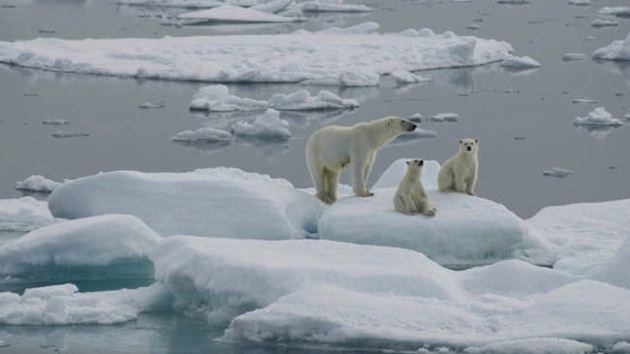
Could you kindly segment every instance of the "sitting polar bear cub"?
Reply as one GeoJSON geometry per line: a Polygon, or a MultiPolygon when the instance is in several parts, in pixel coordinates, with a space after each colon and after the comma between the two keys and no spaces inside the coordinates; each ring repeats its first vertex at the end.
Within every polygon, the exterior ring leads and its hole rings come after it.
{"type": "Polygon", "coordinates": [[[454,191],[471,195],[475,194],[474,189],[477,178],[478,170],[478,153],[479,139],[463,139],[459,141],[459,150],[457,154],[447,160],[442,166],[438,175],[438,187],[441,192],[454,191]]]}
{"type": "Polygon", "coordinates": [[[325,203],[332,204],[337,200],[337,188],[341,171],[349,165],[352,165],[352,185],[354,193],[358,196],[364,197],[374,195],[366,187],[369,175],[378,150],[382,148],[402,133],[413,131],[417,125],[395,116],[391,116],[368,122],[362,122],[350,127],[333,125],[322,128],[312,134],[306,145],[306,162],[317,192],[316,196],[325,203]]]}
{"type": "Polygon", "coordinates": [[[395,193],[393,201],[395,209],[400,212],[408,215],[420,213],[430,217],[436,215],[436,208],[432,206],[431,202],[428,197],[421,181],[421,172],[424,161],[416,159],[407,161],[408,168],[395,193]]]}

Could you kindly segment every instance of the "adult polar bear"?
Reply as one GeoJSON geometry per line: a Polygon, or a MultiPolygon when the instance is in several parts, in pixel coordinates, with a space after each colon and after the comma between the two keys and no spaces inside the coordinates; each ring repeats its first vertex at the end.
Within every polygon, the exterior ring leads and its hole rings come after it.
{"type": "Polygon", "coordinates": [[[389,116],[369,122],[362,122],[350,127],[333,125],[322,128],[312,134],[306,145],[306,162],[317,192],[316,196],[325,203],[332,204],[337,200],[337,188],[340,174],[348,165],[352,165],[352,185],[354,193],[358,196],[365,197],[374,195],[367,188],[367,182],[377,152],[400,134],[414,130],[416,125],[402,118],[394,116],[389,116]]]}

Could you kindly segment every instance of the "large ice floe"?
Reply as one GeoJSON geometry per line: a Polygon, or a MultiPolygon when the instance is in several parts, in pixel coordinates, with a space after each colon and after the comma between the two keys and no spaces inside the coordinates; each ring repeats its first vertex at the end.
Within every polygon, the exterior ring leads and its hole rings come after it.
{"type": "Polygon", "coordinates": [[[63,221],[37,229],[21,237],[0,245],[0,286],[31,281],[48,283],[134,279],[151,279],[153,275],[153,266],[149,258],[150,253],[160,241],[160,237],[137,218],[129,215],[105,215],[69,221],[63,221]]]}
{"type": "Polygon", "coordinates": [[[630,61],[630,32],[627,37],[623,40],[616,40],[607,46],[596,50],[592,56],[596,59],[607,60],[630,61]]]}
{"type": "Polygon", "coordinates": [[[522,220],[502,205],[485,199],[458,193],[441,193],[437,191],[437,175],[440,165],[434,161],[427,161],[423,169],[423,183],[429,196],[437,210],[437,215],[432,218],[421,216],[408,216],[395,211],[392,202],[395,191],[406,170],[405,159],[398,159],[384,174],[372,189],[376,196],[369,198],[343,198],[326,210],[318,222],[319,238],[363,244],[390,246],[412,249],[421,252],[440,264],[451,267],[467,267],[475,265],[492,263],[502,259],[510,258],[530,248],[538,248],[537,242],[530,238],[525,224],[522,220]]]}
{"type": "Polygon", "coordinates": [[[77,179],[60,186],[49,197],[49,208],[54,216],[70,219],[74,219],[103,214],[118,213],[135,215],[161,235],[185,234],[234,238],[250,238],[279,239],[302,238],[316,231],[317,220],[323,208],[323,204],[308,194],[293,188],[289,181],[230,168],[216,168],[184,173],[145,173],[133,171],[115,171],[77,179]]]}
{"type": "Polygon", "coordinates": [[[382,34],[374,33],[313,33],[302,31],[290,34],[266,35],[242,35],[179,37],[166,37],[159,39],[141,39],[137,38],[66,40],[51,38],[42,38],[25,41],[0,42],[0,62],[20,66],[54,71],[153,79],[201,81],[220,83],[303,83],[345,86],[378,86],[380,76],[402,69],[412,72],[418,70],[481,65],[509,58],[512,49],[509,43],[468,36],[458,36],[449,31],[438,35],[429,30],[408,30],[403,32],[382,34]]]}
{"type": "Polygon", "coordinates": [[[29,196],[16,199],[0,199],[0,231],[11,232],[28,232],[55,222],[55,221],[47,206],[46,201],[41,201],[29,196]]]}
{"type": "MultiPolygon", "coordinates": [[[[155,284],[132,290],[81,292],[66,279],[59,278],[59,285],[27,289],[23,294],[0,292],[0,324],[22,325],[107,324],[134,320],[142,313],[168,308],[227,327],[221,340],[332,348],[430,352],[505,353],[579,353],[623,351],[630,339],[630,284],[627,274],[630,256],[630,200],[548,207],[527,221],[520,220],[501,205],[474,196],[434,192],[439,164],[433,160],[426,163],[423,181],[439,211],[435,219],[394,213],[390,194],[406,170],[405,160],[398,160],[377,180],[372,199],[345,195],[330,207],[284,181],[225,167],[185,173],[110,172],[71,181],[55,189],[49,200],[54,215],[80,219],[48,225],[0,246],[0,261],[4,282],[30,270],[37,277],[33,264],[81,264],[86,269],[128,258],[150,260],[154,268],[155,284]],[[337,223],[347,242],[323,239],[329,226],[337,221],[335,213],[352,227],[337,223]],[[88,217],[115,212],[135,215],[163,235],[162,239],[133,216],[111,215],[88,217]],[[531,265],[549,253],[557,260],[549,267],[531,265]],[[458,266],[491,263],[464,270],[450,270],[437,262],[458,266]],[[371,235],[382,229],[381,239],[365,240],[365,235],[371,235]],[[318,219],[320,239],[302,239],[306,236],[316,237],[318,219]]],[[[129,264],[129,273],[142,267],[129,264]]],[[[17,204],[6,205],[4,209],[19,208],[17,204]]]]}

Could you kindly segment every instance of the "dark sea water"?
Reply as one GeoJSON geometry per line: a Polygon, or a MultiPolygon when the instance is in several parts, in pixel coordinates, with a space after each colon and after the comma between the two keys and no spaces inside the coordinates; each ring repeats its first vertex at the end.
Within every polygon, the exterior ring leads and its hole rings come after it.
{"type": "MultiPolygon", "coordinates": [[[[215,124],[222,117],[193,114],[187,110],[192,96],[203,84],[159,81],[147,81],[44,72],[0,65],[0,198],[14,198],[23,195],[14,188],[16,182],[36,173],[59,182],[104,171],[127,169],[146,171],[187,171],[203,167],[228,166],[288,179],[297,187],[311,186],[303,155],[306,139],[314,130],[331,123],[349,125],[393,114],[407,117],[420,112],[424,117],[443,112],[459,113],[458,123],[421,123],[421,128],[437,131],[437,137],[385,148],[379,154],[370,180],[374,181],[398,157],[417,157],[442,161],[454,154],[460,137],[480,138],[480,173],[476,194],[503,204],[524,219],[546,206],[630,198],[630,127],[591,132],[574,128],[571,120],[601,106],[620,119],[630,112],[630,64],[596,62],[592,60],[562,61],[562,53],[575,52],[589,54],[614,40],[623,39],[630,31],[630,20],[619,19],[619,27],[597,29],[589,26],[601,6],[628,6],[627,0],[601,0],[588,7],[568,5],[568,1],[533,0],[526,6],[504,6],[490,0],[474,0],[470,2],[381,0],[356,1],[376,8],[371,14],[313,16],[303,24],[175,27],[162,25],[163,10],[118,6],[107,1],[55,0],[0,0],[0,40],[8,41],[44,37],[73,38],[148,37],[288,32],[301,28],[316,30],[332,26],[348,26],[367,21],[379,22],[383,32],[428,27],[439,33],[448,29],[458,34],[505,40],[513,45],[517,56],[529,55],[543,64],[541,68],[526,72],[509,72],[495,65],[476,68],[428,71],[420,74],[434,79],[432,83],[400,86],[385,80],[379,88],[329,89],[345,98],[354,98],[362,104],[356,111],[348,112],[282,115],[291,122],[292,139],[287,143],[263,144],[235,144],[224,147],[180,145],[168,139],[177,133],[215,124]],[[574,174],[562,179],[543,176],[543,171],[554,166],[572,170],[574,174]],[[59,139],[51,136],[58,129],[89,133],[87,137],[59,139]],[[41,124],[44,119],[65,119],[71,124],[55,128],[41,124]],[[162,102],[165,108],[145,110],[137,107],[144,102],[162,102]],[[586,97],[594,99],[598,104],[574,104],[571,100],[586,97]],[[472,23],[482,27],[476,30],[467,29],[472,23]]],[[[271,353],[296,352],[286,348],[215,343],[222,329],[172,314],[143,315],[137,322],[114,326],[26,327],[0,327],[0,333],[8,333],[15,339],[9,348],[0,348],[0,353],[30,353],[60,351],[71,353],[271,353]]],[[[298,88],[293,85],[230,85],[231,94],[264,100],[277,92],[290,93],[298,88]]],[[[311,87],[312,94],[321,88],[311,87]]]]}

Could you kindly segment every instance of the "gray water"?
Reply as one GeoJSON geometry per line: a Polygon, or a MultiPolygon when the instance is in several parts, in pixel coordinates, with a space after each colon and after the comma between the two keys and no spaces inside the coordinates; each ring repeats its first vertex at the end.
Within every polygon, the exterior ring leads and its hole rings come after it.
{"type": "MultiPolygon", "coordinates": [[[[619,19],[619,27],[596,29],[588,25],[600,7],[629,5],[627,0],[601,0],[588,7],[569,6],[566,1],[534,0],[527,6],[504,6],[489,0],[475,0],[471,2],[386,0],[361,2],[377,9],[368,15],[332,15],[311,17],[305,24],[173,27],[161,25],[163,10],[117,6],[106,1],[56,0],[2,0],[0,10],[0,40],[15,40],[42,37],[79,38],[143,37],[288,32],[301,28],[312,30],[376,20],[385,32],[424,27],[510,42],[518,55],[530,55],[544,65],[539,69],[527,72],[508,72],[495,65],[466,69],[438,70],[421,73],[435,80],[430,84],[399,86],[385,79],[380,88],[332,90],[344,97],[358,99],[362,107],[351,112],[318,113],[282,115],[291,122],[292,139],[285,143],[262,143],[240,142],[227,146],[181,145],[168,139],[180,131],[215,125],[230,117],[189,113],[187,108],[193,94],[204,84],[149,81],[52,73],[0,65],[0,198],[13,198],[23,195],[14,189],[15,183],[35,173],[60,181],[111,170],[128,169],[144,171],[187,171],[203,167],[230,166],[288,179],[297,187],[311,186],[303,155],[306,138],[317,128],[332,123],[348,125],[392,114],[408,117],[418,112],[426,117],[443,112],[459,113],[458,123],[421,123],[421,128],[437,131],[437,137],[387,147],[379,153],[371,178],[372,182],[398,157],[417,157],[443,161],[457,151],[457,140],[466,136],[480,139],[480,174],[476,194],[503,204],[525,219],[548,205],[630,198],[629,126],[598,133],[578,130],[570,122],[601,105],[621,120],[630,110],[630,64],[604,63],[589,60],[562,62],[561,55],[567,52],[591,53],[615,40],[624,38],[630,30],[630,20],[619,19]],[[555,166],[573,170],[575,174],[563,179],[543,176],[543,171],[555,166]],[[59,139],[50,136],[58,129],[89,133],[87,137],[59,139]],[[66,119],[70,125],[57,127],[41,125],[44,119],[66,119]],[[165,108],[145,110],[136,107],[145,102],[163,102],[165,108]],[[571,100],[586,97],[596,100],[597,104],[573,104],[571,100]],[[483,26],[478,30],[466,29],[473,23],[483,26]]],[[[136,322],[115,326],[75,326],[55,328],[0,326],[0,333],[9,333],[15,341],[1,351],[19,353],[61,351],[72,353],[99,352],[128,352],[175,353],[179,352],[262,353],[293,352],[285,348],[250,345],[230,345],[213,342],[222,329],[169,313],[143,316],[136,322]]],[[[295,85],[230,85],[231,92],[239,96],[265,99],[278,92],[295,92],[295,85]]],[[[312,93],[321,88],[309,87],[312,93]]]]}

